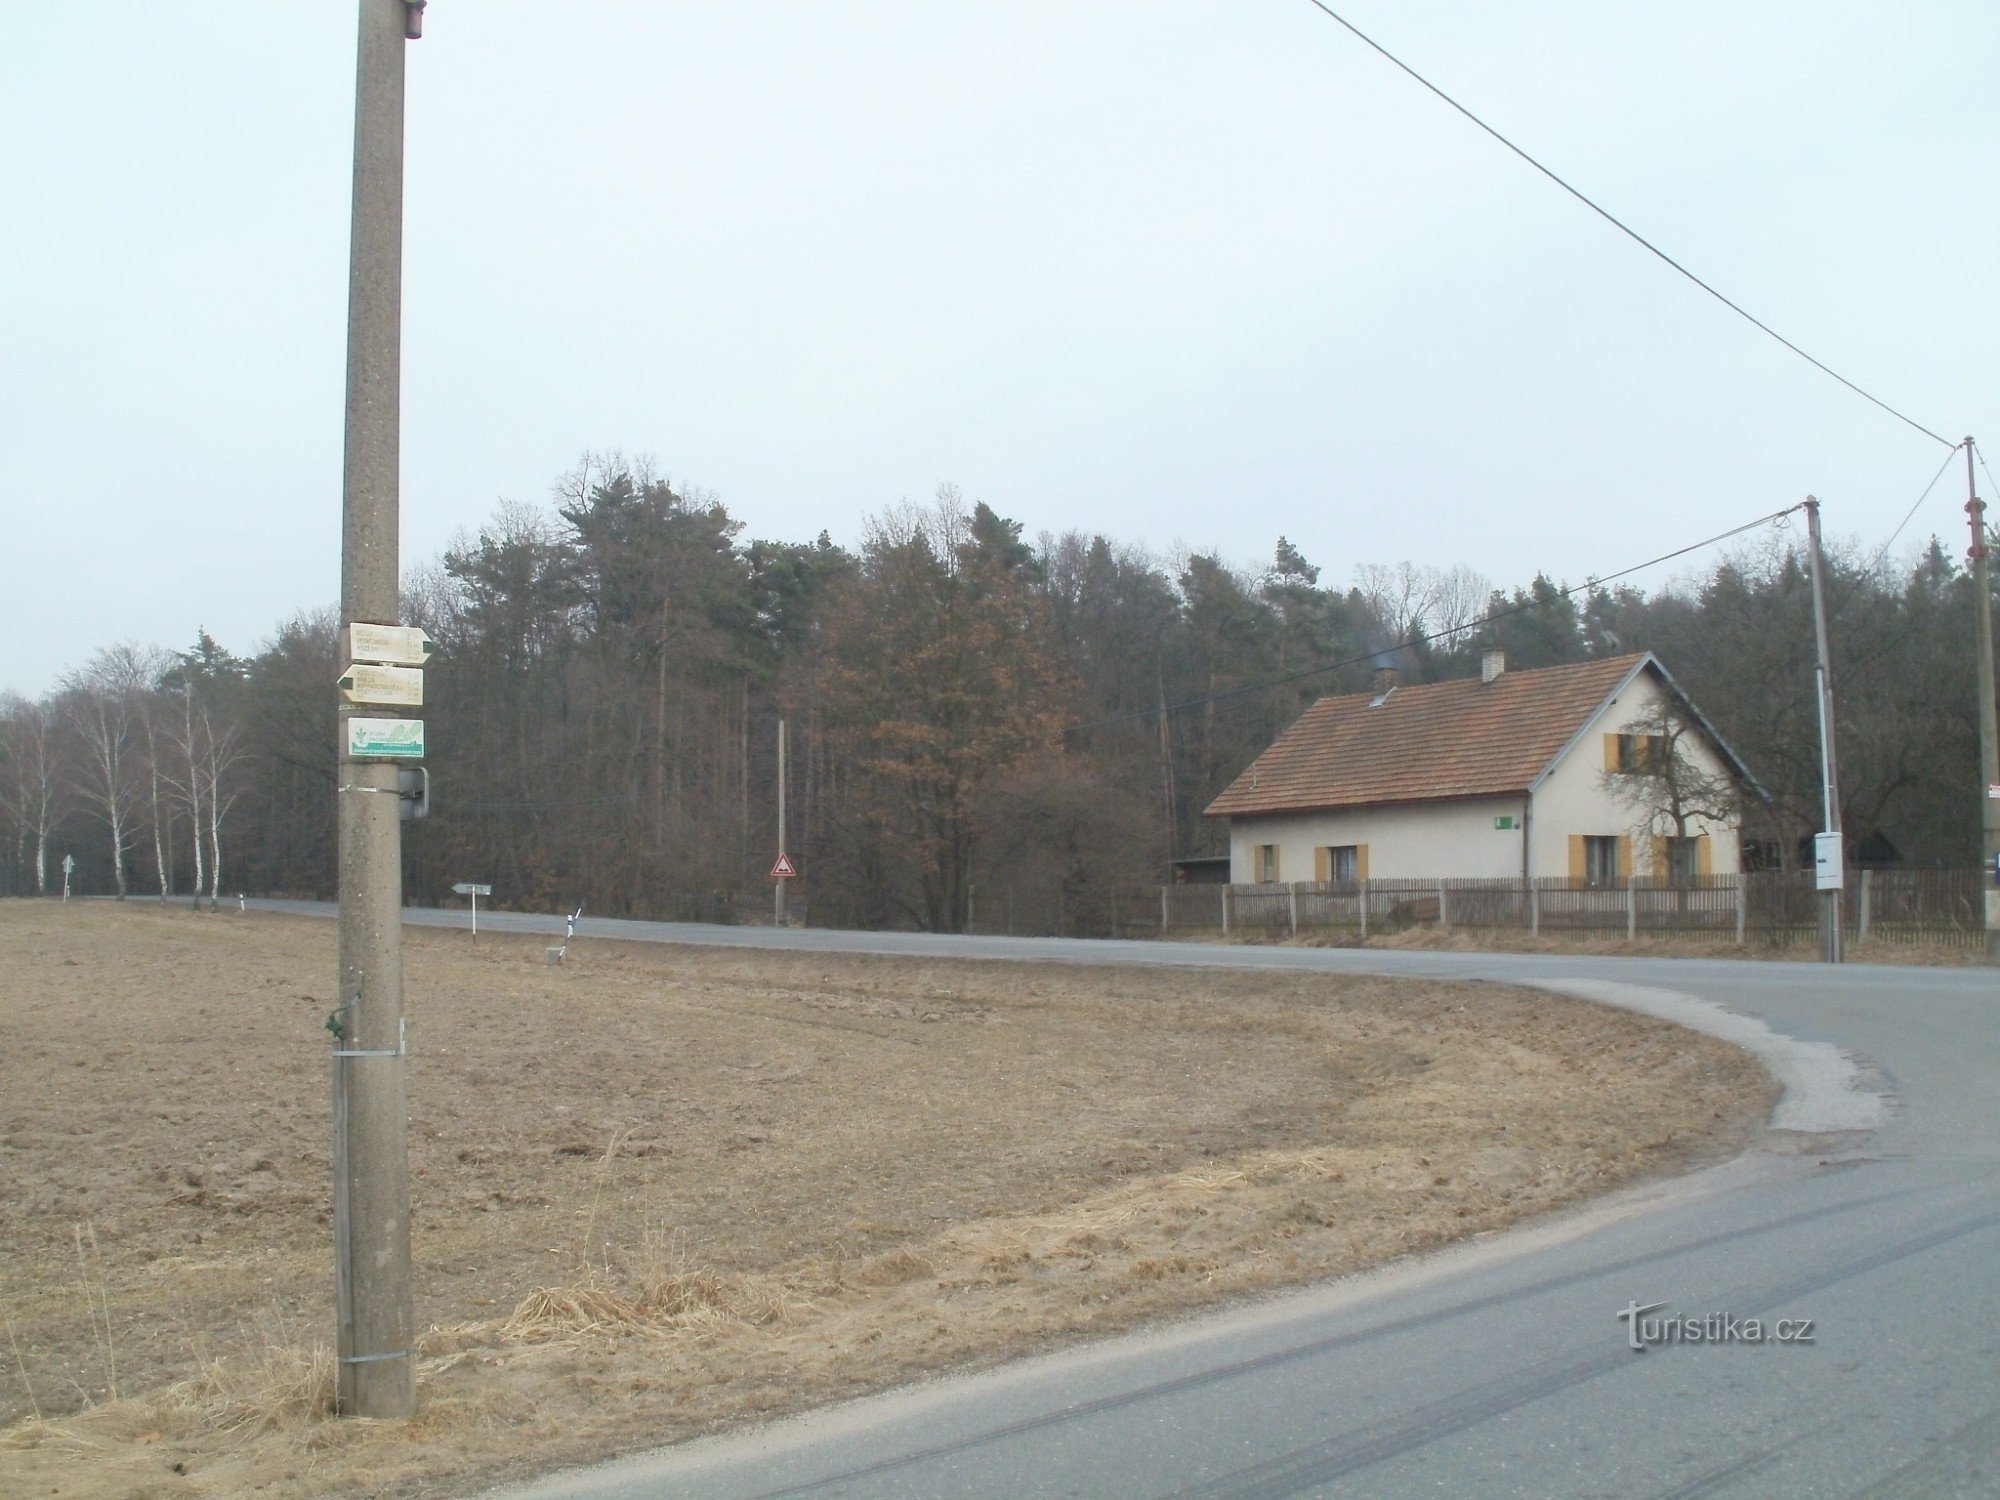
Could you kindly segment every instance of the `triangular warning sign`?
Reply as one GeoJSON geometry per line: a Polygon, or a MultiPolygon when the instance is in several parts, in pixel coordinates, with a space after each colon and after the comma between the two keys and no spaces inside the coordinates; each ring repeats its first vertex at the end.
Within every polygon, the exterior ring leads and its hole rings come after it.
{"type": "Polygon", "coordinates": [[[787,854],[780,852],[771,871],[771,878],[778,879],[796,878],[797,872],[787,854]]]}

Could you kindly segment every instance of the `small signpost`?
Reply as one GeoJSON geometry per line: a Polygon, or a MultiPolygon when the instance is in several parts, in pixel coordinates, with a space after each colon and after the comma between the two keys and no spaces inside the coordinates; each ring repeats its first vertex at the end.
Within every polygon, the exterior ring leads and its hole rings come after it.
{"type": "Polygon", "coordinates": [[[787,854],[781,851],[778,855],[770,874],[770,879],[781,880],[796,878],[797,872],[787,854]]]}
{"type": "Polygon", "coordinates": [[[69,899],[70,893],[71,876],[75,865],[74,856],[66,853],[62,861],[63,885],[62,899],[65,903],[69,899]]]}
{"type": "Polygon", "coordinates": [[[475,942],[478,930],[477,924],[478,898],[482,895],[490,897],[493,889],[490,884],[460,882],[453,886],[454,893],[471,897],[471,931],[475,942]]]}

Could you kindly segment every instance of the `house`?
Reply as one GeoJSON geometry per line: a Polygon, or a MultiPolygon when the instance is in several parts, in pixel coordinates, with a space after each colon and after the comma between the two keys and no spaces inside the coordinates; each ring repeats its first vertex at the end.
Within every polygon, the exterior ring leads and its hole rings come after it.
{"type": "Polygon", "coordinates": [[[1610,886],[1636,875],[1678,879],[1740,871],[1739,792],[1761,792],[1745,767],[1650,652],[1510,673],[1501,652],[1488,651],[1480,678],[1397,687],[1393,667],[1377,671],[1374,692],[1321,699],[1304,713],[1206,808],[1207,816],[1228,818],[1231,880],[1235,883],[1387,879],[1568,877],[1579,883],[1610,886]]]}

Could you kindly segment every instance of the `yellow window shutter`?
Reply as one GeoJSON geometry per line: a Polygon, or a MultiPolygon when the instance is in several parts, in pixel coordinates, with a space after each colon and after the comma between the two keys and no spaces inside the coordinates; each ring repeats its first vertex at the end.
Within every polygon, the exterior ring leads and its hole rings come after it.
{"type": "Polygon", "coordinates": [[[1587,876],[1585,838],[1581,835],[1571,834],[1568,839],[1569,865],[1569,877],[1574,882],[1583,882],[1587,876]]]}
{"type": "Polygon", "coordinates": [[[1604,753],[1604,771],[1615,772],[1620,769],[1619,746],[1619,735],[1606,733],[1603,737],[1604,753]]]}
{"type": "Polygon", "coordinates": [[[1365,843],[1361,843],[1356,846],[1356,879],[1364,881],[1369,878],[1369,846],[1365,843]]]}
{"type": "Polygon", "coordinates": [[[1315,867],[1315,881],[1323,884],[1331,881],[1330,857],[1331,849],[1323,845],[1314,849],[1315,867]]]}
{"type": "Polygon", "coordinates": [[[1698,874],[1704,878],[1713,874],[1711,837],[1705,834],[1698,837],[1697,847],[1698,874]]]}
{"type": "Polygon", "coordinates": [[[1632,874],[1632,837],[1621,834],[1616,840],[1618,879],[1629,880],[1632,874]]]}
{"type": "Polygon", "coordinates": [[[1651,840],[1653,856],[1653,873],[1656,878],[1664,880],[1670,876],[1670,842],[1666,836],[1654,836],[1651,840]]]}

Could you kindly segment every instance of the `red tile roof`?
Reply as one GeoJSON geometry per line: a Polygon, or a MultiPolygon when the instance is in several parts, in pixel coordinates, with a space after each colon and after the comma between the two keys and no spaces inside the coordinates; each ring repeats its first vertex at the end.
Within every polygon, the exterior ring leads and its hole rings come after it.
{"type": "Polygon", "coordinates": [[[1525,792],[1647,654],[1637,653],[1547,669],[1504,672],[1489,684],[1475,678],[1395,689],[1378,708],[1368,693],[1322,699],[1307,710],[1205,810],[1208,816],[1233,816],[1525,792]]]}

